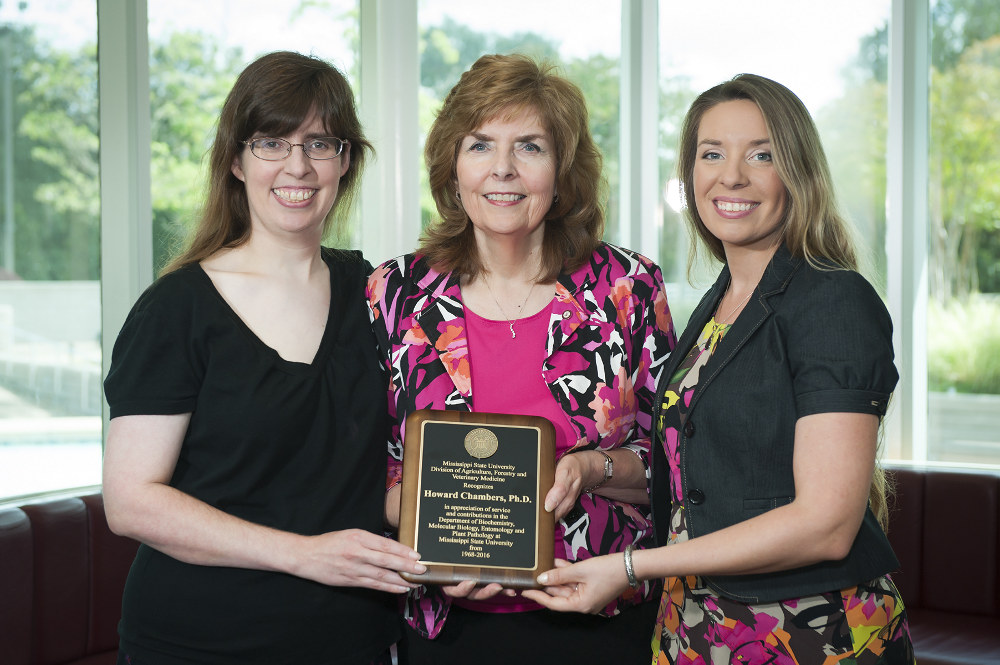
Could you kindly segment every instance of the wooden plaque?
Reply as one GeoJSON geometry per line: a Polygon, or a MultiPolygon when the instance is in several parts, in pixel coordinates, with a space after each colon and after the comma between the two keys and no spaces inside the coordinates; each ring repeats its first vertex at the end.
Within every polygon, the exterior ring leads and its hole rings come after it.
{"type": "Polygon", "coordinates": [[[543,417],[454,411],[424,410],[411,413],[406,420],[399,537],[401,542],[419,551],[428,571],[420,575],[402,574],[408,581],[449,585],[472,579],[483,585],[494,582],[510,588],[537,588],[536,575],[553,567],[554,516],[544,510],[544,498],[554,482],[555,452],[555,431],[551,423],[543,417]]]}

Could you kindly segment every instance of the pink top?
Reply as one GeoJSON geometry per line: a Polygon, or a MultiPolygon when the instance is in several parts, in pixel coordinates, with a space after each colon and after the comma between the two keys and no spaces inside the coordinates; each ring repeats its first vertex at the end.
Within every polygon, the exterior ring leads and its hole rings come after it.
{"type": "MultiPolygon", "coordinates": [[[[469,345],[469,357],[474,411],[539,416],[547,418],[555,426],[557,458],[570,447],[577,437],[568,418],[556,401],[540,372],[547,354],[545,347],[552,307],[551,303],[539,312],[529,317],[512,321],[516,337],[511,336],[511,322],[486,319],[465,308],[469,345]]],[[[540,605],[521,598],[499,595],[485,601],[454,600],[460,607],[485,612],[514,612],[541,609],[540,605]]],[[[561,537],[556,535],[555,552],[563,551],[561,537]]]]}

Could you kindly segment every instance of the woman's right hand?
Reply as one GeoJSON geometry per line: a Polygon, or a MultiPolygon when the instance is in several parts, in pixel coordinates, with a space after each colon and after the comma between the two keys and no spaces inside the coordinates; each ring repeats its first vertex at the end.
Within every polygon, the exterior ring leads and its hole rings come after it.
{"type": "Polygon", "coordinates": [[[301,553],[300,560],[293,570],[293,574],[332,586],[361,587],[392,593],[402,593],[419,586],[402,578],[400,572],[420,574],[426,571],[426,567],[419,561],[419,553],[395,541],[360,529],[349,529],[310,537],[306,539],[307,546],[301,553]]]}

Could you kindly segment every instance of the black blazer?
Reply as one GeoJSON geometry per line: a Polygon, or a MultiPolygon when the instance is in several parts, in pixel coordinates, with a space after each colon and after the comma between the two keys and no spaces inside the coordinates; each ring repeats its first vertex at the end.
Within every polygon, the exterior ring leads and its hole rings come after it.
{"type": "MultiPolygon", "coordinates": [[[[893,361],[891,320],[879,296],[865,279],[852,270],[820,270],[793,256],[783,245],[775,254],[752,297],[702,370],[679,441],[682,493],[690,538],[713,532],[792,502],[795,493],[792,466],[795,423],[799,417],[821,412],[857,412],[883,415],[898,377],[893,361]]],[[[895,570],[899,564],[885,536],[869,508],[848,557],[838,561],[827,561],[796,569],[763,574],[704,577],[706,583],[720,595],[748,603],[771,602],[850,587],[895,570]]],[[[663,395],[677,368],[718,306],[731,277],[726,267],[696,308],[661,377],[654,409],[654,424],[659,421],[663,395]]],[[[671,506],[668,468],[659,426],[655,428],[652,462],[651,500],[658,544],[666,544],[671,506]]]]}

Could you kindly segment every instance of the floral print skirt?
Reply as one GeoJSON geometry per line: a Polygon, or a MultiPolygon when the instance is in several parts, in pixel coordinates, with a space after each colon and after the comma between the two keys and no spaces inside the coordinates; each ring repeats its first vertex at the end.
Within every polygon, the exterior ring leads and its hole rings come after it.
{"type": "Polygon", "coordinates": [[[656,630],[652,641],[653,665],[910,665],[915,662],[904,608],[898,592],[887,575],[868,583],[839,591],[784,601],[752,605],[719,597],[697,577],[667,578],[660,605],[656,630]]]}

